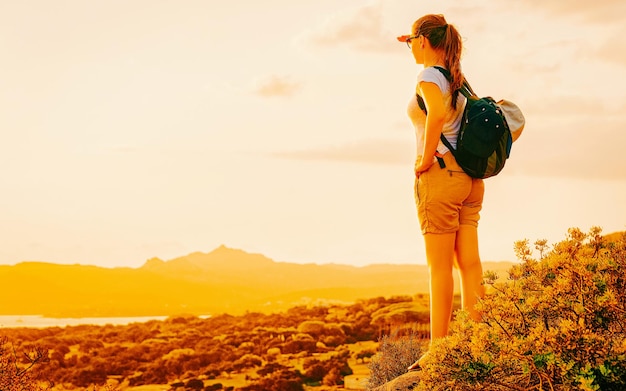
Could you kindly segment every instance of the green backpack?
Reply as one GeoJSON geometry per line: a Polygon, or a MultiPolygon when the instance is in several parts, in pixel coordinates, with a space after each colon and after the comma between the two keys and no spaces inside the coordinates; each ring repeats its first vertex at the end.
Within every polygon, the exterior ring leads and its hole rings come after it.
{"type": "MultiPolygon", "coordinates": [[[[445,136],[441,133],[441,140],[452,153],[460,167],[470,176],[474,178],[486,178],[497,175],[503,168],[511,150],[513,139],[505,114],[494,99],[490,97],[479,98],[473,91],[468,82],[466,79],[459,90],[467,99],[457,140],[457,149],[453,148],[445,136]]],[[[426,113],[426,108],[422,96],[416,95],[420,108],[426,113]]],[[[448,70],[440,67],[435,67],[450,80],[450,74],[448,70]]]]}

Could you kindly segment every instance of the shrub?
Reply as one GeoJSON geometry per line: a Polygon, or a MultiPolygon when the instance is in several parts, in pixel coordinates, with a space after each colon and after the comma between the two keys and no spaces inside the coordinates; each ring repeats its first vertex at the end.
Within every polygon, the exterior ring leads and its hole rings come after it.
{"type": "Polygon", "coordinates": [[[312,340],[292,340],[288,341],[281,346],[281,351],[286,354],[294,354],[303,352],[314,353],[317,351],[317,346],[316,341],[312,340]]]}
{"type": "Polygon", "coordinates": [[[323,378],[322,384],[326,386],[344,385],[343,377],[340,372],[341,371],[337,368],[331,368],[330,370],[323,378]]]}
{"type": "Polygon", "coordinates": [[[39,364],[47,360],[47,351],[37,348],[28,353],[24,353],[19,361],[17,353],[6,337],[0,337],[0,390],[5,391],[37,391],[47,389],[39,386],[37,381],[32,376],[32,370],[39,364]]]}
{"type": "Polygon", "coordinates": [[[202,380],[196,379],[191,379],[186,383],[185,387],[188,389],[195,390],[200,390],[204,388],[204,384],[202,380]]]}
{"type": "Polygon", "coordinates": [[[325,323],[321,321],[314,321],[308,320],[300,323],[297,329],[299,333],[308,334],[312,335],[312,336],[316,337],[324,333],[325,327],[325,323]]]}
{"type": "Polygon", "coordinates": [[[241,371],[250,368],[259,367],[263,364],[262,358],[256,355],[252,354],[245,354],[233,363],[233,368],[237,371],[241,371]]]}
{"type": "Polygon", "coordinates": [[[407,368],[421,357],[424,347],[424,341],[416,333],[412,332],[405,333],[404,329],[402,333],[396,332],[390,335],[384,335],[380,340],[378,351],[373,357],[369,365],[370,375],[368,382],[368,388],[374,388],[383,384],[407,372],[407,368]]]}
{"type": "Polygon", "coordinates": [[[269,376],[258,380],[246,386],[239,389],[241,391],[264,391],[268,390],[277,391],[302,391],[304,390],[302,378],[296,372],[289,370],[282,370],[269,374],[269,376]]]}
{"type": "Polygon", "coordinates": [[[317,359],[309,359],[304,361],[303,368],[304,372],[303,377],[304,382],[308,384],[313,384],[321,382],[327,372],[327,369],[321,361],[317,359]]]}
{"type": "Polygon", "coordinates": [[[546,254],[546,241],[535,241],[536,249],[540,251],[540,260],[533,259],[528,239],[515,243],[516,253],[521,262],[510,270],[509,280],[499,284],[492,272],[485,275],[489,293],[478,305],[482,318],[479,322],[471,321],[465,313],[460,313],[452,326],[451,336],[433,344],[420,375],[418,390],[586,390],[626,390],[626,240],[626,234],[622,234],[609,244],[599,235],[601,230],[594,226],[588,235],[575,228],[570,229],[565,240],[554,245],[552,251],[546,254]]]}

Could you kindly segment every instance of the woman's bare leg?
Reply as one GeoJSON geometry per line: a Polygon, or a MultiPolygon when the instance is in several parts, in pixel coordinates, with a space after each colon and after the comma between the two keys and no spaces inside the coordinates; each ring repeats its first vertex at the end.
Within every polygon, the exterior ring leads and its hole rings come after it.
{"type": "Polygon", "coordinates": [[[475,308],[478,299],[483,297],[485,290],[482,282],[483,272],[479,254],[478,243],[477,227],[470,225],[461,225],[456,235],[456,263],[459,270],[461,291],[462,303],[462,308],[467,311],[472,319],[479,320],[479,315],[475,308]]]}
{"type": "Polygon", "coordinates": [[[455,253],[455,233],[447,234],[424,234],[426,255],[429,268],[430,280],[430,326],[431,340],[447,336],[452,310],[454,284],[453,275],[453,265],[455,253]]]}
{"type": "MultiPolygon", "coordinates": [[[[455,245],[456,233],[449,233],[447,234],[424,234],[426,255],[429,268],[430,288],[430,329],[431,341],[435,339],[447,336],[451,317],[453,300],[454,283],[453,276],[453,266],[455,254],[455,245]]],[[[416,369],[420,367],[419,360],[408,368],[410,370],[416,369]]]]}

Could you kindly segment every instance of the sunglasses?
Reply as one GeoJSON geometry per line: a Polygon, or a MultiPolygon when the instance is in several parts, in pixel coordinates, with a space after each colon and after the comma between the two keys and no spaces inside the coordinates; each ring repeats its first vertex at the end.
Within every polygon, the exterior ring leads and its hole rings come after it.
{"type": "Polygon", "coordinates": [[[403,42],[405,42],[410,49],[411,47],[411,41],[416,38],[417,38],[422,34],[420,34],[412,36],[406,35],[405,35],[398,37],[397,36],[398,41],[403,42]]]}

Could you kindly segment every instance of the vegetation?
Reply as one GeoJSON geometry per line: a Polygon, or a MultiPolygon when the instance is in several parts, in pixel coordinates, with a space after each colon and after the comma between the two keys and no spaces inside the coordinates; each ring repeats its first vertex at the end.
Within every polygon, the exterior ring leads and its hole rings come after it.
{"type": "Polygon", "coordinates": [[[40,383],[34,379],[32,369],[38,364],[42,363],[47,360],[46,352],[41,349],[36,348],[28,352],[23,352],[23,355],[18,356],[17,352],[6,337],[0,337],[0,390],[5,391],[38,391],[46,389],[45,387],[40,387],[40,383]]]}
{"type": "MultiPolygon", "coordinates": [[[[192,315],[171,317],[164,321],[152,321],[121,326],[106,325],[102,326],[86,325],[37,329],[22,328],[0,329],[0,333],[14,344],[13,349],[17,352],[39,352],[40,359],[48,362],[27,373],[30,380],[50,381],[58,387],[94,390],[94,385],[101,389],[106,383],[121,386],[136,386],[154,384],[168,384],[193,389],[201,385],[202,389],[255,391],[260,390],[292,391],[303,390],[303,386],[332,387],[343,385],[343,377],[354,373],[349,362],[364,362],[375,353],[371,350],[362,351],[352,348],[361,341],[375,341],[387,326],[380,315],[389,312],[398,317],[398,304],[414,302],[408,295],[389,298],[382,297],[359,301],[349,305],[313,306],[298,306],[281,313],[265,314],[252,312],[239,316],[224,314],[204,319],[192,315]],[[227,380],[237,377],[245,378],[244,384],[236,387],[226,385],[227,380]],[[395,311],[384,311],[390,305],[395,311]]],[[[417,308],[408,306],[409,316],[417,308]]],[[[0,378],[7,376],[4,372],[0,372],[0,378]]],[[[21,391],[32,391],[26,387],[21,391]]]]}
{"type": "MultiPolygon", "coordinates": [[[[169,384],[172,389],[243,391],[270,390],[279,391],[298,391],[318,387],[320,391],[342,387],[345,377],[353,373],[356,364],[369,361],[370,379],[368,387],[372,389],[406,372],[407,367],[423,354],[428,341],[428,296],[418,295],[363,300],[347,305],[297,306],[283,312],[270,314],[250,312],[238,316],[226,314],[205,318],[189,315],[122,326],[93,326],[0,329],[0,391],[34,391],[63,389],[104,390],[153,384],[169,384]]],[[[509,270],[508,279],[500,279],[491,271],[484,276],[489,292],[478,306],[483,318],[472,322],[463,311],[456,311],[450,337],[441,340],[430,348],[416,390],[626,390],[626,288],[626,234],[601,235],[601,230],[594,226],[587,235],[577,229],[570,229],[565,240],[550,247],[545,240],[516,242],[515,250],[520,262],[509,270]]]]}
{"type": "MultiPolygon", "coordinates": [[[[600,228],[594,226],[587,235],[575,228],[570,229],[565,240],[554,245],[550,251],[545,240],[539,240],[534,243],[540,259],[532,259],[533,252],[527,240],[516,242],[515,249],[521,263],[510,270],[508,282],[496,282],[494,273],[485,274],[489,293],[478,306],[483,318],[478,322],[470,320],[466,313],[458,312],[449,337],[441,340],[431,348],[419,377],[419,390],[596,390],[609,391],[626,389],[626,248],[626,233],[602,238],[600,228]]],[[[383,342],[379,355],[371,364],[373,379],[384,378],[388,370],[377,363],[389,361],[385,356],[398,356],[398,346],[383,342]]],[[[415,350],[411,343],[399,341],[403,350],[415,350]]],[[[397,363],[405,368],[405,362],[397,363]]]]}
{"type": "Polygon", "coordinates": [[[375,355],[369,365],[370,371],[370,376],[368,380],[368,388],[371,389],[384,384],[397,377],[406,373],[409,366],[414,363],[424,354],[427,343],[422,334],[411,329],[408,333],[401,333],[397,331],[390,335],[385,335],[381,338],[379,348],[379,353],[375,355]]]}

